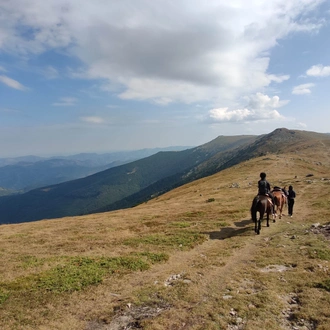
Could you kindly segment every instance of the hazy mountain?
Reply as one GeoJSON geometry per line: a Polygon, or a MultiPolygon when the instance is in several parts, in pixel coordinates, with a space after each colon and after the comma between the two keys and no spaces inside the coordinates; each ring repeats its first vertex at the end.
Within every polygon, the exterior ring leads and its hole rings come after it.
{"type": "Polygon", "coordinates": [[[85,177],[92,174],[139,159],[149,156],[163,150],[184,150],[188,147],[169,147],[167,148],[158,148],[116,152],[100,154],[92,153],[84,153],[68,156],[60,156],[47,158],[43,158],[35,156],[30,156],[11,158],[4,158],[0,159],[0,189],[1,187],[0,195],[12,194],[16,192],[25,192],[37,188],[85,177]]]}
{"type": "Polygon", "coordinates": [[[59,183],[87,176],[111,167],[114,165],[103,166],[99,166],[95,167],[87,166],[81,161],[68,160],[64,159],[53,159],[49,160],[45,160],[34,162],[21,162],[14,165],[8,165],[0,168],[0,187],[17,191],[26,191],[47,185],[59,183]]]}
{"type": "MultiPolygon", "coordinates": [[[[0,211],[3,215],[0,219],[0,223],[12,223],[36,220],[46,218],[62,217],[68,215],[86,214],[99,211],[105,208],[114,208],[116,203],[145,189],[149,186],[154,187],[148,197],[152,194],[165,191],[185,181],[182,177],[186,172],[200,164],[217,153],[232,149],[255,140],[256,136],[238,136],[226,137],[222,136],[202,146],[181,151],[163,151],[148,157],[103,171],[84,178],[33,190],[21,195],[9,196],[0,198],[0,211]]],[[[129,206],[140,201],[139,198],[124,205],[129,206]]]]}
{"type": "Polygon", "coordinates": [[[30,155],[28,156],[16,157],[0,158],[0,167],[6,166],[9,165],[13,165],[22,162],[26,162],[33,163],[38,161],[47,159],[47,158],[30,155]]]}

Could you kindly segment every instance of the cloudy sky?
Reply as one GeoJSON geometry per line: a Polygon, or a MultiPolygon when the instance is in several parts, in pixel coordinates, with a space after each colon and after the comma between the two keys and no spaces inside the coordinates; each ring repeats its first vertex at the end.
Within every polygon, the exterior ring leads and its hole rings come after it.
{"type": "Polygon", "coordinates": [[[1,0],[0,5],[0,157],[28,155],[61,155],[82,152],[100,152],[174,146],[196,146],[209,141],[220,135],[263,134],[280,127],[330,133],[330,0],[210,0],[206,1],[178,0],[1,0]]]}

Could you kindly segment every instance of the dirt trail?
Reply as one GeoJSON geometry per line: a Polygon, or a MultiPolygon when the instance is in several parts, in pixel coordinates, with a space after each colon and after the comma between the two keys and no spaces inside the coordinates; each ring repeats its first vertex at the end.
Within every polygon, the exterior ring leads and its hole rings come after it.
{"type": "MultiPolygon", "coordinates": [[[[273,236],[283,232],[290,222],[304,220],[300,218],[308,213],[307,207],[302,203],[297,202],[294,209],[294,218],[290,218],[286,215],[287,206],[284,210],[282,219],[277,219],[276,223],[270,222],[270,227],[266,228],[266,220],[262,224],[262,229],[260,235],[254,234],[254,225],[249,218],[236,223],[231,227],[223,228],[216,232],[209,233],[209,239],[192,250],[173,254],[166,264],[155,266],[144,274],[142,280],[140,277],[130,278],[130,283],[126,287],[124,295],[129,295],[130,291],[142,286],[167,285],[171,286],[176,281],[186,281],[198,295],[192,307],[205,303],[209,297],[215,294],[224,299],[230,299],[227,288],[236,286],[235,290],[239,291],[242,285],[253,287],[254,283],[250,282],[257,270],[255,263],[255,258],[262,246],[273,236]],[[236,247],[228,251],[228,243],[232,240],[238,243],[236,247]],[[228,252],[223,257],[217,256],[219,251],[228,252]],[[241,278],[241,283],[233,283],[233,279],[241,278]],[[244,269],[246,269],[246,278],[244,278],[244,269]],[[217,293],[213,292],[216,287],[217,293]]],[[[134,312],[130,310],[122,313],[109,324],[102,329],[112,330],[123,329],[138,329],[133,327],[134,312]],[[125,321],[123,326],[123,316],[125,321]]],[[[284,314],[279,316],[280,329],[311,329],[304,324],[305,328],[297,326],[294,328],[288,320],[289,316],[284,314]]],[[[231,328],[229,324],[227,329],[245,329],[244,323],[231,328]]],[[[183,323],[182,329],[189,329],[189,321],[183,323]]],[[[298,197],[302,199],[304,190],[300,190],[298,197]]],[[[153,312],[149,311],[145,317],[152,317],[153,312]]],[[[163,311],[160,305],[159,312],[163,311]]],[[[181,312],[176,310],[176,314],[181,312]]],[[[139,314],[140,318],[144,316],[139,314]]]]}

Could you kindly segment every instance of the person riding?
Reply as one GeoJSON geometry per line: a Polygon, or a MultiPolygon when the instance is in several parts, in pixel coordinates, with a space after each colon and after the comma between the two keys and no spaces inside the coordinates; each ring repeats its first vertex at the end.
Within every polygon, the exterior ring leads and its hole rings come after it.
{"type": "Polygon", "coordinates": [[[260,174],[260,178],[261,178],[258,182],[258,195],[261,195],[268,196],[271,198],[273,206],[273,215],[275,212],[275,202],[273,194],[272,195],[270,186],[269,182],[266,179],[266,173],[262,172],[260,174]]]}

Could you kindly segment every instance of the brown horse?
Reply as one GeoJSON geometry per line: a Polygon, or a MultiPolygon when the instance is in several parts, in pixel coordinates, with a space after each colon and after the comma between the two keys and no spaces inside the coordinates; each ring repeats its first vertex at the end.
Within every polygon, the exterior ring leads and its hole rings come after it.
{"type": "MultiPolygon", "coordinates": [[[[260,235],[261,225],[261,221],[263,220],[263,216],[266,214],[267,223],[267,227],[269,227],[269,220],[270,216],[272,213],[273,206],[271,200],[268,196],[258,195],[253,200],[251,208],[251,213],[252,219],[255,223],[255,232],[260,235]],[[259,219],[257,219],[257,212],[259,212],[259,219]]],[[[274,218],[273,216],[273,221],[275,221],[274,218]]]]}
{"type": "Polygon", "coordinates": [[[284,193],[282,189],[278,187],[274,187],[274,188],[272,191],[272,193],[274,197],[275,207],[274,206],[275,212],[275,217],[277,217],[277,213],[279,212],[279,219],[283,218],[282,217],[282,213],[284,205],[287,203],[287,198],[284,193]]]}

